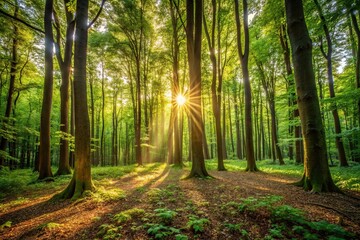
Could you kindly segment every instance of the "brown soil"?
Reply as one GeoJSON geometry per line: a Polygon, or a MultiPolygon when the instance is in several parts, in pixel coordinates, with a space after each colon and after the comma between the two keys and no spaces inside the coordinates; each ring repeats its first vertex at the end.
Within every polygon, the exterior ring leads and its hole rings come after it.
{"type": "MultiPolygon", "coordinates": [[[[286,204],[303,210],[310,221],[316,221],[325,220],[331,223],[338,224],[360,237],[360,193],[347,191],[343,194],[334,193],[312,194],[303,191],[302,189],[289,184],[297,179],[287,176],[267,174],[262,172],[253,173],[239,172],[227,172],[209,171],[215,179],[196,179],[180,180],[189,172],[175,169],[168,168],[160,170],[156,169],[143,175],[130,174],[117,179],[112,179],[112,184],[108,188],[119,188],[125,191],[126,195],[125,199],[99,202],[89,198],[74,202],[69,200],[57,202],[49,201],[54,193],[43,192],[30,201],[0,211],[0,225],[8,221],[12,222],[11,227],[0,230],[0,239],[102,239],[98,234],[101,224],[117,224],[113,219],[114,215],[128,209],[137,208],[144,209],[150,218],[155,209],[165,207],[178,212],[171,224],[191,239],[238,239],[243,237],[239,232],[232,232],[224,227],[224,223],[240,223],[242,228],[249,234],[242,239],[261,239],[265,237],[271,225],[269,214],[266,209],[254,212],[246,211],[242,213],[233,212],[224,205],[230,202],[241,202],[241,199],[250,197],[259,198],[263,196],[273,195],[284,196],[279,204],[286,204]],[[196,235],[186,225],[190,213],[203,218],[207,218],[210,222],[206,227],[204,232],[196,235]],[[148,194],[153,188],[168,189],[168,195],[157,199],[148,194]],[[46,223],[54,223],[61,224],[54,227],[44,227],[46,223]]],[[[122,224],[121,235],[120,239],[151,239],[145,228],[141,228],[145,220],[139,217],[122,224]]]]}

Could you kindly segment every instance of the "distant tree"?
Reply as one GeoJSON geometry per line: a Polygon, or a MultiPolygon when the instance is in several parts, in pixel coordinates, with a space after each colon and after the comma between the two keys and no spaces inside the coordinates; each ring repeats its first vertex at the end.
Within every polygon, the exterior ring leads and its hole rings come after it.
{"type": "MultiPolygon", "coordinates": [[[[17,73],[18,61],[19,33],[19,29],[16,22],[13,23],[12,40],[11,60],[10,73],[10,78],[8,91],[7,96],[6,107],[4,117],[1,128],[2,131],[6,132],[8,128],[9,124],[9,120],[11,113],[13,105],[13,96],[15,89],[15,82],[17,73]]],[[[4,165],[4,161],[7,157],[6,149],[7,147],[8,141],[7,137],[3,136],[2,135],[0,145],[0,167],[4,165]]],[[[16,18],[18,17],[19,7],[18,1],[16,0],[14,4],[14,17],[16,18]]]]}
{"type": "Polygon", "coordinates": [[[192,159],[192,164],[191,171],[188,177],[205,177],[209,176],[205,166],[203,150],[203,132],[202,123],[201,102],[201,52],[202,30],[202,10],[203,12],[202,0],[186,0],[186,36],[189,70],[190,83],[189,106],[189,114],[191,129],[190,131],[192,159]]]}
{"type": "Polygon", "coordinates": [[[67,187],[59,196],[66,199],[70,198],[75,199],[81,197],[84,191],[90,191],[94,190],[91,175],[90,143],[90,127],[88,111],[86,74],[88,31],[88,12],[89,0],[78,0],[76,4],[76,15],[75,24],[76,28],[75,33],[74,64],[74,96],[75,118],[75,167],[72,179],[67,187]]]}
{"type": "MultiPolygon", "coordinates": [[[[329,86],[330,98],[334,98],[335,96],[334,86],[333,71],[332,57],[333,51],[333,46],[327,21],[326,20],[321,6],[318,0],[314,0],[321,22],[324,32],[326,40],[327,48],[326,52],[323,45],[323,41],[321,40],[320,48],[323,56],[326,60],[327,64],[327,74],[329,86]]],[[[343,140],[341,136],[341,126],[337,107],[336,103],[333,103],[332,108],[332,112],[334,121],[336,137],[335,138],[336,142],[336,146],[338,150],[338,154],[340,163],[340,166],[348,166],[348,163],[346,157],[343,140]]]]}
{"type": "Polygon", "coordinates": [[[315,192],[339,191],[332,179],[329,168],[326,156],[326,148],[325,135],[321,117],[318,97],[316,87],[312,61],[312,42],[309,36],[305,21],[302,0],[285,0],[286,12],[286,17],[292,52],[294,66],[295,78],[298,100],[299,113],[301,119],[302,131],[304,139],[304,174],[301,180],[297,184],[305,189],[315,192]]]}

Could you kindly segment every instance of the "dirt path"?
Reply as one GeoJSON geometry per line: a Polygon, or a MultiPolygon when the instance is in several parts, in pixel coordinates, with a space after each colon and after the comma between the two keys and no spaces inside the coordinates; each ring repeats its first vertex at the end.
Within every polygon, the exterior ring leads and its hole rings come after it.
{"type": "MultiPolygon", "coordinates": [[[[3,209],[0,213],[0,225],[8,221],[12,221],[11,228],[4,228],[0,235],[0,239],[91,239],[102,238],[97,235],[102,224],[112,224],[114,215],[122,211],[135,208],[144,209],[146,213],[151,213],[154,209],[166,207],[177,211],[177,216],[171,225],[180,227],[185,225],[190,214],[200,215],[210,221],[209,225],[204,233],[197,239],[233,239],[238,235],[231,235],[221,227],[224,222],[241,222],[249,234],[249,239],[263,238],[266,230],[270,227],[268,221],[261,215],[226,215],[224,208],[229,202],[238,202],[242,199],[250,197],[259,198],[263,196],[274,195],[282,196],[281,204],[286,204],[304,210],[306,217],[313,221],[325,220],[342,226],[353,233],[360,234],[360,194],[356,192],[346,192],[346,195],[333,193],[321,194],[310,194],[297,187],[288,184],[296,180],[290,177],[273,175],[262,173],[226,172],[210,172],[216,179],[200,179],[180,180],[188,172],[179,170],[167,168],[163,169],[156,169],[141,175],[134,173],[126,175],[121,178],[111,180],[111,184],[104,188],[121,189],[127,194],[124,199],[99,202],[90,198],[75,202],[67,201],[57,202],[47,201],[54,195],[43,193],[38,197],[22,204],[3,209]],[[164,195],[150,194],[156,190],[164,195]]],[[[122,225],[120,239],[149,239],[146,230],[142,230],[140,225],[135,232],[135,223],[126,223],[122,225]]],[[[184,233],[191,238],[196,236],[190,230],[182,228],[184,233]]]]}

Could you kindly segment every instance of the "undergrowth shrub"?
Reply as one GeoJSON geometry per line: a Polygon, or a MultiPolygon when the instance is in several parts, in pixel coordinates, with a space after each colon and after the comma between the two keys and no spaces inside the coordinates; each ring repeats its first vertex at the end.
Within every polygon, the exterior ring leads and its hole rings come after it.
{"type": "Polygon", "coordinates": [[[189,219],[187,223],[187,227],[194,231],[194,233],[197,233],[204,232],[205,228],[206,225],[210,223],[210,221],[206,218],[199,218],[198,216],[194,215],[189,215],[188,218],[189,219]]]}

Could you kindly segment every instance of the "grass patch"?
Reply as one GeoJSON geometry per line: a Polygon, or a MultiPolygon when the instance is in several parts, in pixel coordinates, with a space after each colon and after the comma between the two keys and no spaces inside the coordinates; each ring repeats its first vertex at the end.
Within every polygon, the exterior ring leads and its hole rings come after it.
{"type": "Polygon", "coordinates": [[[98,187],[95,192],[91,192],[90,195],[92,196],[90,196],[94,201],[99,202],[113,201],[123,199],[127,196],[126,195],[124,191],[120,189],[116,188],[108,189],[103,188],[105,187],[98,187]]]}
{"type": "Polygon", "coordinates": [[[38,229],[44,230],[48,230],[51,231],[55,229],[59,228],[63,225],[58,223],[52,222],[47,222],[49,223],[45,223],[38,226],[38,229]]]}
{"type": "Polygon", "coordinates": [[[18,197],[17,199],[4,204],[0,204],[0,212],[5,211],[10,208],[15,207],[15,206],[23,204],[29,201],[29,199],[27,198],[22,197],[18,197]]]}
{"type": "Polygon", "coordinates": [[[121,212],[117,214],[113,217],[113,221],[114,219],[118,224],[126,222],[130,220],[134,217],[138,217],[138,218],[144,215],[146,210],[137,208],[133,208],[121,212]]]}
{"type": "Polygon", "coordinates": [[[12,224],[12,222],[10,221],[5,222],[4,224],[0,225],[0,232],[4,230],[6,228],[10,228],[12,224]]]}

